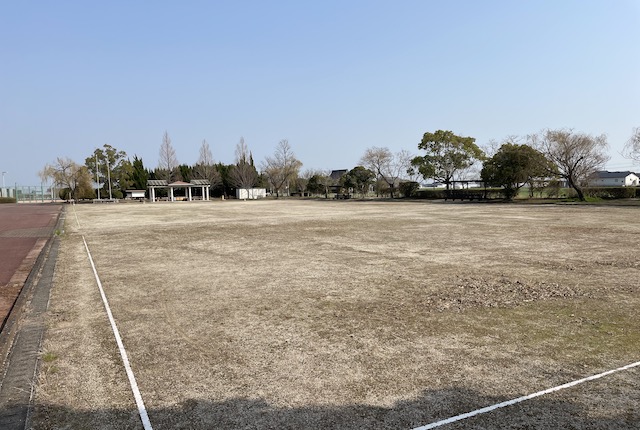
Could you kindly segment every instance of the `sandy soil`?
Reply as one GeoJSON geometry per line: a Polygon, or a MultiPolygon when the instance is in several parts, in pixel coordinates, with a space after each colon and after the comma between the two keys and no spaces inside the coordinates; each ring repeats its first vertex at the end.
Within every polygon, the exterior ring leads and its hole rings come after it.
{"type": "MultiPolygon", "coordinates": [[[[92,252],[155,429],[260,428],[411,428],[640,360],[640,336],[638,283],[640,230],[637,208],[575,206],[283,200],[279,201],[96,205],[76,206],[79,228],[70,212],[59,259],[33,420],[34,428],[141,428],[126,378],[81,242],[84,234],[92,252]]],[[[640,388],[636,369],[445,428],[637,428],[640,424],[640,388]]]]}

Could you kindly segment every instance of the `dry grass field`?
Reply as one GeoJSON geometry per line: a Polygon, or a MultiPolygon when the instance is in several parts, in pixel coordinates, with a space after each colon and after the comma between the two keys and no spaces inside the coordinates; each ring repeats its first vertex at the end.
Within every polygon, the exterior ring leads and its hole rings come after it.
{"type": "MultiPolygon", "coordinates": [[[[126,347],[154,429],[409,429],[621,366],[640,360],[640,212],[638,208],[561,205],[456,204],[415,202],[279,201],[85,205],[69,207],[55,278],[32,421],[34,429],[138,429],[142,426],[81,238],[86,238],[126,347]]],[[[638,429],[640,425],[640,369],[636,368],[443,427],[447,429],[480,428],[638,429]]]]}

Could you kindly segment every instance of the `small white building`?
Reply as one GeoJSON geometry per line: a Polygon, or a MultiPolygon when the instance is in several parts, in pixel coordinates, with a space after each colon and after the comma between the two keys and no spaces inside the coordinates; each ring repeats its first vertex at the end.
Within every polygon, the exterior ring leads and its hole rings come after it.
{"type": "Polygon", "coordinates": [[[247,189],[237,188],[236,191],[236,198],[246,200],[265,198],[266,196],[266,188],[253,188],[247,189]]]}
{"type": "Polygon", "coordinates": [[[145,195],[146,191],[144,190],[126,190],[126,199],[145,199],[145,195]]]}
{"type": "Polygon", "coordinates": [[[593,186],[612,187],[631,187],[640,185],[640,177],[636,173],[629,171],[616,172],[602,171],[597,171],[589,181],[589,185],[593,186]]]}

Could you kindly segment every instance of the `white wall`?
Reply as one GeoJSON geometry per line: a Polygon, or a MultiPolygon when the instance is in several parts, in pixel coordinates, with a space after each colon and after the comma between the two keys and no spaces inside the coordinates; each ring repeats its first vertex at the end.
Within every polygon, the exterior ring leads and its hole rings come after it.
{"type": "Polygon", "coordinates": [[[640,178],[634,174],[630,174],[625,178],[603,178],[595,179],[592,183],[593,186],[636,186],[640,185],[640,178]]]}
{"type": "Polygon", "coordinates": [[[10,188],[4,187],[6,188],[0,188],[0,197],[14,197],[15,191],[15,189],[14,188],[10,188]]]}
{"type": "Polygon", "coordinates": [[[236,198],[245,200],[246,199],[258,199],[266,197],[266,189],[262,188],[252,188],[250,189],[236,189],[236,198]]]}

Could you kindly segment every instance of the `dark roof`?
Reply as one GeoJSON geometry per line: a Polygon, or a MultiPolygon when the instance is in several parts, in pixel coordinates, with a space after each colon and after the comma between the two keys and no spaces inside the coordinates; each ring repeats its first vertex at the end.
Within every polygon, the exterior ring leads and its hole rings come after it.
{"type": "Polygon", "coordinates": [[[597,173],[596,171],[596,176],[601,179],[614,178],[625,178],[631,174],[635,174],[634,172],[628,171],[608,172],[610,171],[598,171],[597,173]]]}
{"type": "Polygon", "coordinates": [[[347,169],[344,169],[340,170],[333,170],[330,175],[330,178],[334,180],[338,180],[339,179],[347,173],[348,171],[347,169]]]}

